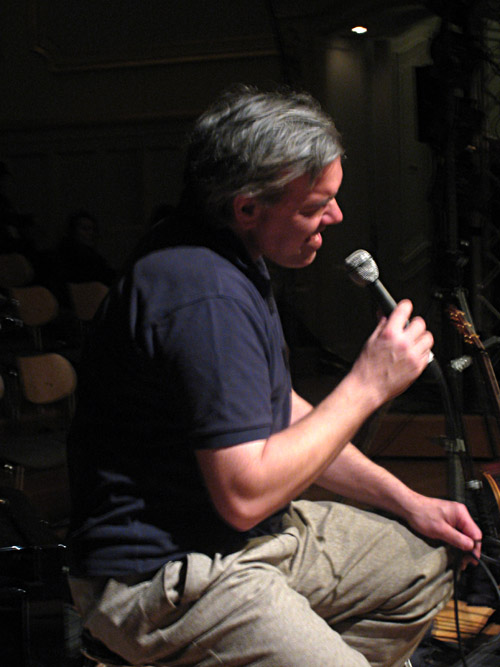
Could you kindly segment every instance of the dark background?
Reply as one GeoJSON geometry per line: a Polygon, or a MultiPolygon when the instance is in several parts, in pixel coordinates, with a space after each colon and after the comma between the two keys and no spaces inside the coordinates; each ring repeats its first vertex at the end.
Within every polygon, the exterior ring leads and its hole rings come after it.
{"type": "MultiPolygon", "coordinates": [[[[367,248],[377,260],[383,280],[395,297],[410,296],[436,336],[438,352],[449,335],[437,294],[465,287],[481,332],[488,336],[497,334],[498,157],[500,18],[496,3],[465,0],[418,2],[343,0],[183,0],[106,0],[3,0],[0,30],[0,158],[9,168],[8,194],[18,210],[34,219],[39,247],[51,247],[61,236],[67,214],[83,206],[93,212],[101,226],[100,250],[117,269],[149,223],[152,210],[161,203],[174,204],[179,192],[186,129],[220,90],[238,81],[270,88],[281,82],[311,91],[327,107],[342,133],[347,150],[344,183],[339,197],[345,222],[328,233],[316,263],[299,272],[276,271],[277,287],[292,306],[295,321],[305,325],[315,339],[350,362],[374,324],[373,309],[366,293],[350,283],[342,271],[343,257],[358,248],[367,248]],[[367,35],[355,35],[349,30],[358,23],[369,27],[367,35]]],[[[301,332],[292,324],[289,335],[302,345],[301,332]]]]}

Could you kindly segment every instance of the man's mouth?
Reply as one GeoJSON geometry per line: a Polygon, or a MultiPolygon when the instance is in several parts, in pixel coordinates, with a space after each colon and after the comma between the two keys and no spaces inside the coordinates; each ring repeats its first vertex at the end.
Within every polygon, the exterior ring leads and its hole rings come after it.
{"type": "Polygon", "coordinates": [[[322,238],[321,232],[317,232],[309,236],[306,241],[307,245],[311,246],[314,250],[318,250],[321,247],[323,239],[322,238]]]}

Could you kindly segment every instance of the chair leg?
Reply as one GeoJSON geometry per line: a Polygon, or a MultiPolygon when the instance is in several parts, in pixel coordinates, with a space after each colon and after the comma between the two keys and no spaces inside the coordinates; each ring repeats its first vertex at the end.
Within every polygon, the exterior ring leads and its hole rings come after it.
{"type": "Polygon", "coordinates": [[[19,490],[23,490],[24,488],[24,480],[25,470],[24,466],[17,464],[15,467],[15,478],[14,480],[15,488],[19,490]]]}
{"type": "Polygon", "coordinates": [[[32,327],[32,332],[35,349],[36,349],[40,351],[43,349],[43,344],[42,337],[41,328],[37,326],[32,327]]]}
{"type": "Polygon", "coordinates": [[[25,471],[24,466],[17,464],[10,463],[4,462],[1,467],[4,474],[11,479],[13,479],[14,484],[14,488],[22,491],[24,487],[24,477],[25,471]]]}

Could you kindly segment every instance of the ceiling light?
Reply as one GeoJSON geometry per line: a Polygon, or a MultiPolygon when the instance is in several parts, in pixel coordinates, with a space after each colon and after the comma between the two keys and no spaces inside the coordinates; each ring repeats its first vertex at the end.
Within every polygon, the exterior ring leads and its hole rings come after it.
{"type": "Polygon", "coordinates": [[[352,32],[359,34],[363,34],[367,32],[367,28],[362,26],[356,26],[351,29],[352,32]]]}

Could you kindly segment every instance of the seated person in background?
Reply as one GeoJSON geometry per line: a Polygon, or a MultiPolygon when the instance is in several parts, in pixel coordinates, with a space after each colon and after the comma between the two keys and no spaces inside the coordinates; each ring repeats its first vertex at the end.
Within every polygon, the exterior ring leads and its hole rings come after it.
{"type": "MultiPolygon", "coordinates": [[[[434,340],[420,317],[411,318],[412,304],[406,300],[378,324],[348,374],[316,408],[297,395],[291,385],[284,341],[265,260],[298,270],[313,263],[327,228],[343,221],[336,197],[342,181],[342,144],[334,123],[309,95],[290,92],[264,93],[244,87],[223,95],[198,119],[190,139],[183,192],[175,221],[153,227],[120,280],[111,288],[84,351],[79,378],[79,400],[67,447],[73,510],[69,534],[70,584],[75,603],[87,629],[128,664],[215,665],[258,665],[262,667],[334,667],[403,665],[452,593],[452,566],[461,550],[479,555],[481,533],[463,504],[421,496],[363,455],[350,441],[368,417],[385,402],[404,391],[425,369],[434,340]],[[312,483],[395,516],[394,520],[339,502],[296,500],[312,483]]],[[[462,567],[473,558],[463,555],[462,567]]]]}
{"type": "Polygon", "coordinates": [[[9,197],[9,192],[13,178],[5,162],[0,162],[0,254],[15,253],[21,254],[33,264],[36,260],[42,235],[42,231],[32,215],[19,213],[9,197]]]}
{"type": "Polygon", "coordinates": [[[69,216],[67,221],[65,235],[57,246],[44,254],[40,259],[37,265],[37,273],[40,282],[50,289],[58,299],[61,305],[70,306],[67,284],[97,281],[109,286],[115,278],[115,271],[97,249],[99,230],[97,220],[87,210],[80,210],[69,216]]]}
{"type": "Polygon", "coordinates": [[[97,281],[109,286],[115,277],[115,272],[108,262],[99,252],[97,248],[99,233],[98,221],[88,211],[80,210],[69,217],[67,221],[66,232],[57,249],[59,257],[59,266],[60,276],[67,282],[79,283],[93,281],[97,281]]]}

